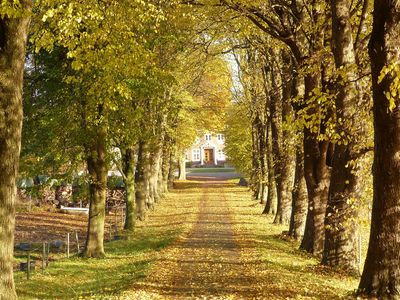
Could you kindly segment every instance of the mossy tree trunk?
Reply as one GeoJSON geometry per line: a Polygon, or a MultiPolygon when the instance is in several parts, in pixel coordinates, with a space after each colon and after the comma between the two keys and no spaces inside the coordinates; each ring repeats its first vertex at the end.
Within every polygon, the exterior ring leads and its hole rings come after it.
{"type": "MultiPolygon", "coordinates": [[[[29,18],[14,18],[11,16],[4,15],[0,17],[0,175],[0,292],[0,299],[12,300],[17,298],[14,285],[13,272],[13,261],[15,214],[16,190],[16,180],[18,172],[20,148],[21,148],[21,133],[23,113],[22,110],[22,101],[23,79],[25,55],[25,50],[29,25],[29,18]]],[[[30,10],[31,6],[31,1],[20,1],[24,9],[30,10]]]]}

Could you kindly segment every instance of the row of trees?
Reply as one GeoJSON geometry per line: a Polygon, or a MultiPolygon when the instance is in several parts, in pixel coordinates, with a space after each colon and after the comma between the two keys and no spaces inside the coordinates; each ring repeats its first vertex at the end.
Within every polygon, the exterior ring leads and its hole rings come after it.
{"type": "Polygon", "coordinates": [[[238,66],[238,96],[229,113],[227,135],[227,155],[248,175],[255,198],[266,204],[264,212],[275,214],[274,223],[289,224],[289,235],[302,240],[300,248],[319,257],[323,264],[344,269],[353,273],[360,273],[357,252],[357,230],[363,199],[369,191],[370,175],[365,176],[371,168],[370,158],[373,149],[373,198],[371,232],[367,257],[359,288],[360,293],[379,296],[398,295],[400,278],[398,271],[399,232],[397,207],[399,202],[398,160],[399,112],[398,78],[399,46],[399,1],[356,1],[341,0],[321,1],[221,1],[211,3],[227,9],[241,20],[237,25],[241,28],[232,39],[236,49],[231,53],[238,66]],[[238,114],[245,122],[244,126],[237,121],[238,114]]]}
{"type": "Polygon", "coordinates": [[[45,174],[60,182],[71,182],[78,179],[88,185],[89,219],[84,256],[100,258],[105,255],[103,247],[107,182],[109,168],[118,168],[124,180],[126,209],[125,236],[133,235],[136,219],[145,220],[147,209],[153,209],[171,185],[177,161],[184,149],[193,142],[198,129],[211,126],[229,98],[230,76],[226,61],[207,52],[215,46],[204,33],[208,20],[195,22],[196,11],[173,1],[57,1],[49,0],[35,1],[34,7],[30,1],[13,1],[3,0],[0,7],[0,56],[1,99],[2,106],[0,154],[2,175],[0,181],[0,299],[16,299],[13,278],[13,243],[16,195],[16,182],[21,144],[21,127],[23,122],[21,161],[21,176],[45,174]],[[23,103],[23,81],[25,82],[23,103]]]}
{"type": "Polygon", "coordinates": [[[123,173],[127,198],[127,231],[133,228],[136,217],[144,219],[146,208],[154,206],[166,188],[174,155],[182,150],[190,139],[194,131],[187,121],[211,111],[209,103],[202,106],[205,95],[220,95],[216,99],[225,98],[228,93],[221,93],[221,85],[230,85],[225,66],[214,54],[228,52],[239,67],[238,82],[234,82],[237,100],[229,111],[228,154],[250,177],[255,197],[266,203],[265,213],[275,213],[275,223],[290,223],[290,234],[302,239],[301,248],[320,257],[323,264],[358,272],[356,233],[359,216],[358,203],[367,180],[361,176],[369,164],[363,157],[372,149],[369,137],[374,126],[373,201],[370,243],[359,291],[373,296],[397,295],[400,276],[398,271],[399,229],[399,127],[399,3],[394,0],[370,1],[333,0],[329,1],[270,0],[266,1],[229,0],[147,1],[97,1],[49,0],[35,1],[34,11],[29,0],[2,0],[0,8],[0,169],[3,175],[0,180],[0,295],[7,299],[15,298],[12,276],[15,183],[19,162],[22,119],[22,91],[25,51],[30,19],[32,15],[32,50],[27,63],[27,93],[23,154],[23,166],[38,166],[43,172],[63,178],[86,165],[90,194],[90,213],[85,256],[103,257],[104,202],[108,168],[113,161],[123,173]],[[210,80],[207,93],[198,89],[208,71],[210,80]],[[217,70],[206,67],[215,62],[223,66],[217,70]],[[236,122],[239,117],[249,125],[245,128],[236,122]]]}

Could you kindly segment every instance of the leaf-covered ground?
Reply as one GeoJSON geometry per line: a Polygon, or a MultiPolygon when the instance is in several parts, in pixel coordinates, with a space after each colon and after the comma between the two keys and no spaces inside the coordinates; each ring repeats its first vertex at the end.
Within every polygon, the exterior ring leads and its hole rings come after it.
{"type": "Polygon", "coordinates": [[[199,212],[188,234],[164,251],[161,258],[150,271],[147,277],[132,285],[131,290],[124,293],[122,298],[131,299],[335,299],[350,298],[352,291],[357,287],[357,279],[340,275],[318,265],[318,261],[297,250],[297,245],[280,239],[279,235],[285,227],[273,225],[271,217],[261,216],[261,206],[251,200],[248,192],[234,183],[217,181],[201,183],[202,196],[196,204],[199,208],[199,212]]]}
{"type": "Polygon", "coordinates": [[[149,216],[148,220],[138,226],[135,238],[130,241],[114,241],[107,244],[107,258],[103,260],[73,258],[52,263],[44,275],[37,272],[30,281],[26,281],[21,273],[16,276],[19,296],[23,299],[67,299],[71,298],[114,299],[334,299],[351,298],[351,293],[357,286],[358,279],[333,272],[318,265],[318,261],[297,250],[297,246],[292,242],[281,240],[278,235],[287,227],[272,225],[272,218],[261,215],[262,207],[251,199],[246,188],[238,187],[236,183],[227,181],[212,181],[198,182],[192,181],[177,183],[177,187],[149,216]]]}

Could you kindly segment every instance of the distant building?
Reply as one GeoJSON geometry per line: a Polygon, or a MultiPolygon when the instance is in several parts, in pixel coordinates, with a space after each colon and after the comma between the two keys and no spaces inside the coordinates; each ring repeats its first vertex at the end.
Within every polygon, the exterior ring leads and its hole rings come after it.
{"type": "Polygon", "coordinates": [[[226,161],[226,157],[224,152],[225,142],[225,136],[222,134],[207,133],[200,137],[197,137],[193,145],[186,151],[185,156],[187,165],[195,167],[198,166],[218,166],[225,165],[226,161]]]}

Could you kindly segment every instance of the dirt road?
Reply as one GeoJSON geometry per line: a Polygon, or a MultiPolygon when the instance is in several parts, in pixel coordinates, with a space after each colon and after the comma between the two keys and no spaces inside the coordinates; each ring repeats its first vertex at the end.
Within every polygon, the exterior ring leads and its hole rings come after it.
{"type": "Polygon", "coordinates": [[[247,271],[246,262],[242,261],[241,247],[237,241],[237,237],[233,228],[234,221],[232,211],[226,199],[224,187],[233,185],[223,181],[207,181],[202,184],[203,194],[198,203],[198,213],[189,233],[171,247],[167,249],[160,260],[151,271],[146,280],[137,284],[133,288],[137,291],[129,296],[133,298],[138,297],[141,293],[145,294],[152,293],[151,298],[168,299],[199,299],[203,298],[230,299],[244,298],[250,293],[254,293],[253,286],[254,280],[247,271]]]}

